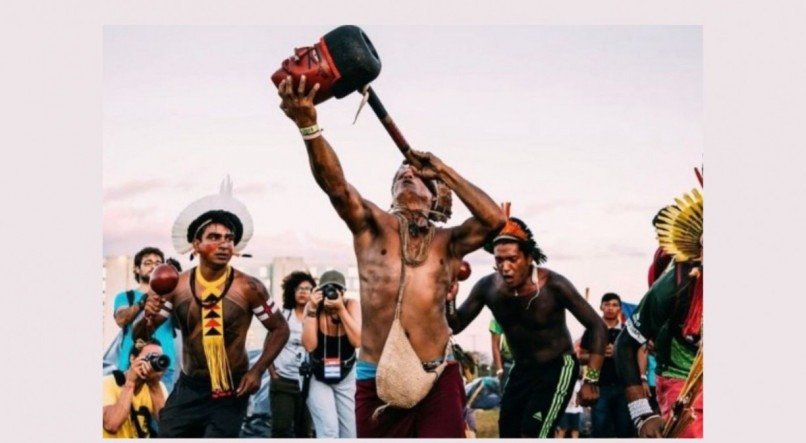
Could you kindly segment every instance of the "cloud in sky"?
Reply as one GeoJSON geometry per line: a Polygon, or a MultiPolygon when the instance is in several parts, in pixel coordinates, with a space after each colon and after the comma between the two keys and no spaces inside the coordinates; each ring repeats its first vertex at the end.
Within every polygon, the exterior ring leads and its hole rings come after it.
{"type": "Polygon", "coordinates": [[[581,204],[581,201],[574,199],[552,199],[544,202],[536,202],[528,204],[522,211],[516,211],[517,208],[513,207],[512,210],[512,215],[518,217],[518,212],[522,212],[524,220],[535,216],[542,216],[552,211],[562,208],[567,208],[577,206],[581,204]]]}
{"type": "Polygon", "coordinates": [[[139,180],[141,179],[130,180],[123,183],[111,186],[105,189],[103,198],[105,204],[118,202],[119,201],[126,202],[135,197],[154,193],[167,186],[167,180],[163,178],[150,178],[139,180]]]}
{"type": "Polygon", "coordinates": [[[618,244],[610,244],[606,249],[606,255],[611,256],[627,258],[646,258],[648,254],[655,251],[648,251],[644,248],[641,248],[628,245],[618,244]]]}

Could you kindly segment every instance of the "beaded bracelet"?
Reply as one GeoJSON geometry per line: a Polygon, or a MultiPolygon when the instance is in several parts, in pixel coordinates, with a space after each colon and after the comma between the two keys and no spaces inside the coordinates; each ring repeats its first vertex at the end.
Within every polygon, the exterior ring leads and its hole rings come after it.
{"type": "Polygon", "coordinates": [[[600,371],[587,366],[583,377],[583,381],[595,384],[598,384],[600,377],[600,371]]]}

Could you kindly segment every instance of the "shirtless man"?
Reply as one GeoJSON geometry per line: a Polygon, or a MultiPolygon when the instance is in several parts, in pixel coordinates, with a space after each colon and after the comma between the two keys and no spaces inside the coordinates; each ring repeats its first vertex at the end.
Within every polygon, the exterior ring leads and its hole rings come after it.
{"type": "Polygon", "coordinates": [[[591,405],[598,397],[598,374],[602,364],[607,337],[603,321],[565,277],[548,269],[536,266],[546,259],[538,247],[529,228],[518,218],[510,218],[503,229],[484,249],[494,254],[497,272],[481,278],[472,289],[466,300],[449,320],[455,334],[461,332],[478,314],[485,305],[490,308],[495,318],[502,326],[515,361],[504,390],[499,417],[499,437],[504,438],[535,437],[548,438],[554,437],[554,429],[572,394],[579,364],[574,353],[572,340],[565,321],[566,308],[586,327],[592,336],[590,360],[578,398],[583,406],[591,405]]]}
{"type": "Polygon", "coordinates": [[[427,370],[438,365],[445,356],[451,332],[445,317],[445,302],[454,271],[463,256],[481,247],[487,235],[503,226],[504,216],[492,199],[430,153],[412,151],[411,158],[420,164],[420,169],[406,163],[395,173],[392,186],[393,206],[391,214],[364,198],[346,180],[336,154],[319,130],[313,100],[320,84],[315,85],[305,94],[305,76],[296,85],[289,76],[278,87],[282,110],[301,128],[314,177],[352,233],[359,274],[362,317],[361,346],[357,368],[356,416],[358,437],[464,437],[463,409],[464,390],[458,367],[454,362],[449,364],[426,397],[411,409],[387,408],[373,418],[373,413],[384,404],[376,395],[375,372],[394,318],[398,290],[404,285],[400,321],[417,356],[427,370]],[[440,178],[465,204],[473,216],[460,225],[452,228],[436,228],[427,218],[435,197],[431,179],[440,178]],[[400,282],[404,271],[406,282],[400,282]]]}
{"type": "Polygon", "coordinates": [[[146,318],[134,326],[135,337],[146,337],[171,315],[181,328],[183,340],[183,362],[182,373],[161,414],[159,425],[160,437],[238,437],[250,395],[259,389],[262,375],[283,347],[289,336],[288,325],[269,296],[267,289],[259,280],[233,268],[229,264],[243,233],[242,223],[235,214],[222,210],[210,210],[198,216],[188,226],[186,239],[199,259],[199,265],[180,274],[175,290],[163,297],[151,293],[145,305],[146,318]],[[252,315],[256,316],[270,333],[266,337],[262,354],[250,370],[245,342],[252,315]]]}

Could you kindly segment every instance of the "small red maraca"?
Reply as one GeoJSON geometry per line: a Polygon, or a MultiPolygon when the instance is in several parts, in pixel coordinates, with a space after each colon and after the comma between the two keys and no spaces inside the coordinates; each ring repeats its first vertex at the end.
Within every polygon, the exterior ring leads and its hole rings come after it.
{"type": "Polygon", "coordinates": [[[163,296],[172,292],[176,287],[178,283],[179,273],[172,265],[165,263],[154,268],[150,275],[150,287],[158,295],[163,296]]]}
{"type": "Polygon", "coordinates": [[[462,261],[457,275],[458,280],[461,281],[467,280],[471,274],[471,269],[470,264],[466,261],[462,261]]]}

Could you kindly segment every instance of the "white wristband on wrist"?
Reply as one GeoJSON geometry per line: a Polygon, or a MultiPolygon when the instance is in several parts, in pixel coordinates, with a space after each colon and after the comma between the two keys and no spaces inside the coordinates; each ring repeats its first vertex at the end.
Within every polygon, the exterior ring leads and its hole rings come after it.
{"type": "Polygon", "coordinates": [[[629,412],[631,417],[634,422],[638,419],[647,414],[653,414],[654,412],[651,407],[647,398],[642,398],[628,403],[629,412]]]}
{"type": "Polygon", "coordinates": [[[311,140],[321,136],[322,129],[317,124],[308,127],[300,128],[300,132],[304,140],[311,140]]]}

